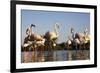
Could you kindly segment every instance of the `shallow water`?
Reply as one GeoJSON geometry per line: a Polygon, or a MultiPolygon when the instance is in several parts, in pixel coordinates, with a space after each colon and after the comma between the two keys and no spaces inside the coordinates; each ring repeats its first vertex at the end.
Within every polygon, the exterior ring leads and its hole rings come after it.
{"type": "Polygon", "coordinates": [[[74,50],[58,50],[54,51],[34,51],[22,52],[21,55],[21,62],[23,63],[36,62],[41,62],[54,61],[65,61],[78,60],[86,60],[90,58],[90,54],[89,50],[76,50],[78,51],[74,50]]]}

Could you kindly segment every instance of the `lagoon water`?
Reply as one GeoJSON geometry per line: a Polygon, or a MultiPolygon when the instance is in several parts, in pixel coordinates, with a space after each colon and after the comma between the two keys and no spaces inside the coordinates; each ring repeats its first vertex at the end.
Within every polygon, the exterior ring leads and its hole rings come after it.
{"type": "Polygon", "coordinates": [[[54,51],[26,51],[28,52],[25,51],[21,53],[21,62],[24,63],[37,62],[42,62],[55,61],[65,61],[78,60],[86,60],[90,58],[90,54],[89,50],[58,50],[54,51]]]}

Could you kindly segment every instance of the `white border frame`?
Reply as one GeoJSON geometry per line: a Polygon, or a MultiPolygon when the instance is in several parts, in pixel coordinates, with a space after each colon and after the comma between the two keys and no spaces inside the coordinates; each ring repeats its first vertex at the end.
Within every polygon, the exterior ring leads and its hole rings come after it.
{"type": "Polygon", "coordinates": [[[31,68],[35,68],[46,67],[65,66],[81,65],[85,65],[94,64],[94,9],[77,8],[63,7],[59,7],[45,6],[28,5],[18,5],[17,3],[16,8],[16,69],[31,68]],[[41,62],[37,63],[39,62],[35,63],[21,63],[21,33],[20,35],[21,31],[21,9],[34,10],[38,10],[53,11],[57,11],[72,12],[81,12],[90,13],[90,35],[91,39],[90,46],[90,60],[86,60],[72,61],[68,61],[54,62],[41,62]]]}

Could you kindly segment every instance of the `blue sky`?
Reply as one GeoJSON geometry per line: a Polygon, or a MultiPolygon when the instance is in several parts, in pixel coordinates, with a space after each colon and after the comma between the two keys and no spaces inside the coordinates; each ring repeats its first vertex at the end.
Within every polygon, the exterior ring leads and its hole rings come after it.
{"type": "Polygon", "coordinates": [[[26,35],[25,32],[28,26],[32,24],[35,24],[36,26],[37,27],[33,28],[33,32],[37,33],[38,34],[43,35],[48,31],[54,31],[54,24],[57,22],[61,24],[59,31],[59,35],[60,35],[58,39],[58,41],[59,43],[64,42],[68,39],[67,38],[70,34],[70,28],[73,27],[76,33],[77,32],[83,32],[86,26],[89,31],[88,33],[90,33],[90,14],[88,13],[84,13],[80,12],[82,13],[76,12],[62,12],[58,11],[60,12],[52,11],[41,11],[37,10],[39,11],[33,10],[21,10],[21,21],[22,37],[22,42],[23,44],[23,39],[24,39],[26,35]]]}

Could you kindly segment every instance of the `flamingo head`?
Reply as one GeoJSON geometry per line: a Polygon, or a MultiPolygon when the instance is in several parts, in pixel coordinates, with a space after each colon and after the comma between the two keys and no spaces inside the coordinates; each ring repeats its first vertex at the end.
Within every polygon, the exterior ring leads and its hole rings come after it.
{"type": "Polygon", "coordinates": [[[36,27],[36,25],[32,24],[31,23],[31,27],[36,27]]]}

